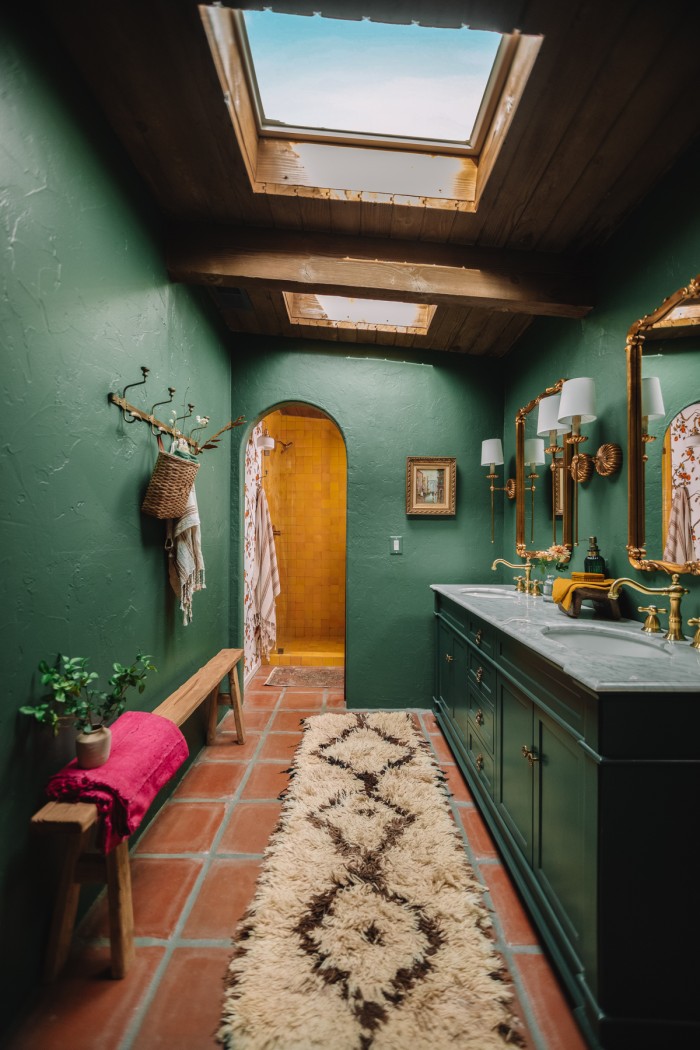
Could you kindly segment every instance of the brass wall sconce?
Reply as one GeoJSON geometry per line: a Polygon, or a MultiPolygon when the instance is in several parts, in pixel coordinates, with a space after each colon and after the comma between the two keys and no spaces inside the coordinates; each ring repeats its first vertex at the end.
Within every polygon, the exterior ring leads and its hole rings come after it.
{"type": "Polygon", "coordinates": [[[596,421],[596,396],[594,379],[587,377],[581,377],[565,381],[562,387],[558,415],[558,423],[571,428],[565,440],[575,447],[575,454],[572,458],[570,470],[574,483],[574,543],[578,546],[578,484],[590,480],[594,470],[601,476],[610,476],[620,469],[622,461],[622,451],[620,445],[609,443],[601,445],[594,456],[579,451],[579,445],[588,438],[581,433],[581,425],[596,421]]]}
{"type": "MultiPolygon", "coordinates": [[[[665,417],[665,409],[659,377],[646,377],[641,380],[642,392],[642,432],[641,437],[643,444],[656,440],[656,436],[649,434],[649,423],[665,417]]],[[[645,462],[648,458],[645,450],[642,457],[645,462]]]]}
{"type": "Polygon", "coordinates": [[[482,440],[481,466],[489,465],[489,474],[485,476],[490,482],[491,516],[491,542],[495,543],[494,518],[494,492],[499,491],[505,491],[509,499],[515,499],[515,479],[508,479],[505,486],[499,487],[494,484],[497,479],[496,466],[503,465],[504,461],[501,438],[482,440]]]}
{"type": "Polygon", "coordinates": [[[271,451],[275,449],[275,439],[266,432],[268,431],[263,431],[263,433],[256,438],[256,447],[261,451],[263,455],[269,455],[271,451]]]}

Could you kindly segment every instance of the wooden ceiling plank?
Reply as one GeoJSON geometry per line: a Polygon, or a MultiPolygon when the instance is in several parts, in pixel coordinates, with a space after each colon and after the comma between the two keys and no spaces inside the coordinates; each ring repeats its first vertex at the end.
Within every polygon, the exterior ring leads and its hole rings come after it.
{"type": "Polygon", "coordinates": [[[171,4],[168,0],[95,5],[84,0],[74,0],[69,4],[47,0],[47,13],[156,200],[167,213],[193,217],[218,214],[236,215],[242,220],[251,194],[241,176],[244,172],[196,5],[171,4]]]}
{"type": "MultiPolygon", "coordinates": [[[[659,147],[659,141],[662,136],[667,163],[674,161],[692,141],[698,129],[697,84],[697,45],[680,48],[677,33],[670,32],[663,49],[649,55],[649,68],[641,70],[641,77],[624,110],[617,115],[597,149],[590,154],[576,189],[576,197],[583,195],[595,205],[590,223],[585,233],[585,246],[604,241],[630,211],[641,202],[656,181],[655,173],[649,170],[649,159],[659,147]],[[654,71],[673,66],[674,78],[657,78],[654,71]]],[[[579,220],[569,200],[565,199],[540,238],[542,243],[583,243],[579,220]]]]}
{"type": "MultiPolygon", "coordinates": [[[[585,106],[587,97],[605,63],[610,40],[621,34],[636,0],[623,0],[613,5],[602,20],[599,5],[561,5],[555,17],[547,0],[534,0],[532,18],[543,25],[544,40],[524,95],[497,164],[481,199],[476,223],[472,225],[472,238],[477,243],[493,245],[527,244],[526,236],[520,233],[521,224],[537,224],[549,205],[546,195],[541,195],[542,209],[532,202],[551,166],[556,165],[558,156],[572,130],[572,115],[585,106]]],[[[453,240],[458,236],[464,225],[459,217],[453,229],[453,240]]]]}
{"type": "Polygon", "coordinates": [[[451,348],[458,332],[465,318],[473,312],[470,308],[464,309],[459,309],[447,306],[439,306],[437,310],[432,323],[425,338],[426,345],[431,349],[442,350],[451,348]]]}
{"type": "MultiPolygon", "coordinates": [[[[572,204],[583,199],[597,203],[605,196],[611,181],[626,164],[626,156],[648,137],[649,129],[657,127],[667,109],[677,97],[680,77],[691,51],[690,63],[693,79],[697,79],[697,47],[694,41],[691,49],[682,47],[674,20],[659,19],[658,9],[641,2],[632,13],[574,118],[570,130],[535,192],[528,215],[523,216],[518,233],[526,245],[551,249],[569,242],[580,222],[580,204],[572,204]],[[544,201],[551,219],[546,225],[532,217],[541,212],[544,201]],[[674,78],[666,76],[668,65],[674,65],[674,78]],[[609,105],[614,91],[618,100],[616,108],[609,105]],[[598,142],[597,149],[591,149],[591,142],[598,142]]],[[[688,97],[690,115],[691,98],[692,90],[688,97]]]]}
{"type": "Polygon", "coordinates": [[[591,305],[580,274],[572,273],[559,258],[522,253],[508,254],[484,250],[366,238],[340,238],[241,228],[234,230],[186,231],[172,232],[167,257],[170,278],[187,283],[253,286],[257,284],[286,291],[317,292],[433,304],[476,305],[548,316],[585,316],[591,305]]]}

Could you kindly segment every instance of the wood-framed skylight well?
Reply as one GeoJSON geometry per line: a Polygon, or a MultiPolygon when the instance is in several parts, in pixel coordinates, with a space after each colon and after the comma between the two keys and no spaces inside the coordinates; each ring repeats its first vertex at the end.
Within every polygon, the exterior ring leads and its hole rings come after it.
{"type": "Polygon", "coordinates": [[[350,71],[335,83],[338,90],[327,90],[320,64],[314,71],[314,51],[327,53],[330,45],[319,43],[319,23],[330,23],[336,43],[349,31],[356,42],[358,35],[372,26],[374,65],[381,66],[381,53],[389,58],[396,52],[411,53],[412,41],[424,28],[413,25],[394,26],[313,16],[275,15],[271,12],[243,12],[229,8],[202,6],[200,10],[230,117],[254,192],[339,200],[370,201],[473,212],[509,128],[543,38],[518,34],[479,33],[476,49],[478,73],[477,98],[471,103],[453,98],[472,76],[458,69],[460,56],[470,50],[456,38],[470,30],[433,29],[426,55],[432,53],[432,63],[425,58],[426,78],[412,77],[391,66],[393,92],[386,90],[387,105],[380,105],[381,87],[364,84],[357,42],[346,48],[357,69],[354,98],[358,106],[336,113],[318,108],[313,98],[313,76],[318,77],[317,94],[354,100],[347,87],[350,71]],[[281,64],[277,53],[256,72],[257,29],[264,18],[294,20],[276,23],[275,33],[289,37],[288,59],[281,64]],[[288,86],[299,69],[303,109],[285,111],[285,100],[268,78],[269,68],[282,64],[288,86]],[[359,106],[361,99],[374,101],[375,119],[359,106]],[[303,50],[298,42],[305,31],[309,43],[303,50]],[[401,32],[403,39],[392,47],[392,35],[401,32]],[[435,93],[440,87],[444,92],[442,104],[435,93]],[[300,26],[291,34],[288,25],[300,26]]]}
{"type": "Polygon", "coordinates": [[[331,295],[283,292],[284,301],[291,324],[366,331],[389,332],[413,335],[426,335],[436,310],[434,305],[331,295]]]}

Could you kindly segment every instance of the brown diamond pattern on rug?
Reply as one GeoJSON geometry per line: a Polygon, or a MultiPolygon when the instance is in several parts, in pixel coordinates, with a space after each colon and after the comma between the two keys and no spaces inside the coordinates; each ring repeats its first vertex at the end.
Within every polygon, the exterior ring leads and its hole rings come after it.
{"type": "Polygon", "coordinates": [[[419,1050],[456,1045],[462,1050],[500,1050],[525,1044],[520,1023],[511,1013],[512,986],[503,961],[496,952],[482,889],[470,867],[451,815],[439,769],[408,714],[403,712],[337,713],[307,717],[278,827],[268,848],[254,901],[237,934],[219,1040],[232,1050],[419,1050]]]}
{"type": "Polygon", "coordinates": [[[300,687],[318,689],[342,689],[344,684],[344,667],[285,666],[283,667],[275,667],[265,683],[266,686],[287,687],[300,687]]]}

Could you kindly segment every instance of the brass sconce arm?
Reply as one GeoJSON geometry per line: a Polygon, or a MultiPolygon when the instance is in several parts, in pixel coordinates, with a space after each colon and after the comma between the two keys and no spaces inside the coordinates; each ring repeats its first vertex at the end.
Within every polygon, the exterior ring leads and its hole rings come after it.
{"type": "Polygon", "coordinates": [[[684,594],[689,593],[687,589],[678,583],[679,575],[675,573],[672,577],[672,583],[666,587],[652,588],[628,578],[619,578],[613,581],[608,593],[609,599],[617,599],[623,586],[627,586],[644,594],[668,596],[670,603],[669,627],[668,632],[664,635],[664,639],[671,642],[685,640],[685,636],[682,632],[681,607],[681,600],[684,594]]]}

